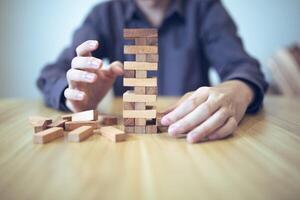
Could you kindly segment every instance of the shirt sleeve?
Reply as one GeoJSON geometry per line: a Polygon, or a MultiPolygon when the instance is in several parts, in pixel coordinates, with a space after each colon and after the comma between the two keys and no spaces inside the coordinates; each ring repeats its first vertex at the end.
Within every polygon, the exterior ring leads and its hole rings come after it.
{"type": "Polygon", "coordinates": [[[237,79],[245,82],[253,90],[255,97],[253,102],[249,106],[247,110],[248,113],[257,112],[261,107],[265,92],[267,89],[268,85],[260,68],[259,62],[247,54],[244,48],[241,40],[238,35],[236,26],[231,18],[219,0],[211,0],[202,8],[204,9],[201,24],[200,37],[204,47],[204,51],[210,65],[216,69],[222,81],[232,80],[237,79]]]}
{"type": "Polygon", "coordinates": [[[107,57],[105,48],[106,44],[105,45],[106,38],[104,34],[98,29],[101,23],[101,17],[99,17],[99,8],[95,7],[89,14],[82,24],[75,32],[72,39],[71,45],[64,50],[59,56],[57,60],[53,63],[47,65],[43,68],[37,81],[37,85],[40,91],[42,92],[46,105],[55,109],[64,111],[68,111],[68,110],[65,104],[65,99],[63,94],[68,85],[66,77],[66,72],[70,69],[72,60],[76,55],[75,51],[77,46],[82,43],[88,40],[96,40],[100,41],[101,48],[93,53],[92,55],[100,58],[107,57]]]}

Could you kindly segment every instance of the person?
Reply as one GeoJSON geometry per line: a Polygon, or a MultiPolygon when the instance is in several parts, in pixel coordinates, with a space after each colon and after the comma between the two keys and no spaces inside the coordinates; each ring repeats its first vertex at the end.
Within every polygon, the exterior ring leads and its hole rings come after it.
{"type": "Polygon", "coordinates": [[[175,137],[187,134],[187,142],[194,143],[206,140],[213,140],[225,138],[234,132],[245,113],[256,113],[261,107],[264,95],[268,86],[262,73],[258,61],[247,54],[238,35],[236,26],[222,4],[220,0],[117,0],[101,3],[94,7],[80,28],[75,32],[71,46],[63,51],[56,62],[45,67],[42,71],[37,83],[44,96],[47,105],[56,109],[76,112],[95,108],[112,87],[116,96],[121,96],[124,91],[122,84],[122,62],[126,59],[122,53],[124,44],[123,33],[123,28],[157,28],[159,33],[159,50],[158,95],[181,95],[190,92],[188,97],[162,118],[162,124],[169,126],[168,133],[175,137]],[[214,68],[220,76],[222,83],[216,86],[210,87],[208,73],[210,67],[214,68]],[[108,58],[111,63],[107,69],[103,67],[102,58],[108,58]]]}

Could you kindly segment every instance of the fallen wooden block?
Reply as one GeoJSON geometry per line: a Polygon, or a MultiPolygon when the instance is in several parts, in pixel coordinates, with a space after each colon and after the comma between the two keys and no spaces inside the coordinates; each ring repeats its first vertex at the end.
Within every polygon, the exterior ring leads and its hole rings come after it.
{"type": "Polygon", "coordinates": [[[158,52],[158,47],[156,46],[140,45],[125,45],[124,48],[124,54],[157,54],[158,52]]]}
{"type": "Polygon", "coordinates": [[[137,86],[148,87],[157,86],[157,78],[155,77],[153,78],[138,78],[140,79],[132,78],[124,78],[123,80],[123,84],[124,86],[133,87],[137,86]]]}
{"type": "Polygon", "coordinates": [[[53,122],[47,126],[47,128],[60,127],[62,127],[64,130],[65,126],[65,122],[66,122],[68,121],[60,118],[57,119],[53,122]]]}
{"type": "Polygon", "coordinates": [[[67,115],[63,115],[60,117],[64,120],[68,121],[72,121],[72,114],[65,114],[67,115]]]}
{"type": "Polygon", "coordinates": [[[92,135],[93,135],[93,130],[95,129],[91,126],[82,126],[68,133],[68,141],[71,142],[80,142],[86,139],[92,135]]]}
{"type": "Polygon", "coordinates": [[[31,116],[30,118],[29,116],[29,120],[30,124],[34,127],[34,132],[37,133],[47,129],[47,126],[52,123],[52,119],[44,117],[36,116],[31,116]]]}
{"type": "Polygon", "coordinates": [[[158,33],[157,29],[145,29],[139,28],[137,29],[124,29],[123,32],[123,37],[126,39],[144,38],[146,37],[147,38],[156,38],[158,37],[158,33]]]}
{"type": "Polygon", "coordinates": [[[92,126],[94,130],[95,129],[96,129],[100,127],[100,121],[98,120],[96,121],[82,121],[78,122],[70,121],[65,123],[65,130],[67,131],[71,131],[78,128],[82,126],[92,126]]]}
{"type": "Polygon", "coordinates": [[[94,121],[98,120],[98,112],[95,110],[89,110],[87,111],[75,113],[72,116],[72,121],[77,121],[75,122],[84,121],[94,121]]]}
{"type": "Polygon", "coordinates": [[[102,125],[109,126],[113,125],[117,125],[118,123],[118,117],[111,115],[101,115],[102,119],[102,125]]]}
{"type": "Polygon", "coordinates": [[[52,141],[60,137],[64,137],[63,136],[64,133],[63,128],[59,127],[55,127],[48,129],[35,134],[34,135],[33,142],[36,144],[44,144],[52,141]]]}
{"type": "Polygon", "coordinates": [[[100,131],[102,136],[106,137],[108,139],[113,142],[120,142],[126,140],[127,136],[125,132],[121,130],[111,126],[106,126],[108,127],[101,127],[100,131]]]}
{"type": "Polygon", "coordinates": [[[140,70],[157,71],[158,69],[158,63],[143,62],[129,61],[125,61],[124,64],[124,69],[127,70],[140,70]]]}

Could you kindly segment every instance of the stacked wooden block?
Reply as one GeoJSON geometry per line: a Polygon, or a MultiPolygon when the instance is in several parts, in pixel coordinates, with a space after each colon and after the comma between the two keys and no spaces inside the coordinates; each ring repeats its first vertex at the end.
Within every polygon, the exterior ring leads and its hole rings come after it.
{"type": "Polygon", "coordinates": [[[123,98],[123,110],[124,128],[126,133],[157,133],[156,118],[157,82],[157,77],[147,77],[148,71],[158,71],[158,36],[157,29],[124,29],[124,38],[127,40],[133,40],[136,45],[124,45],[124,54],[135,54],[135,61],[124,61],[124,86],[133,88],[134,89],[124,93],[123,98]]]}

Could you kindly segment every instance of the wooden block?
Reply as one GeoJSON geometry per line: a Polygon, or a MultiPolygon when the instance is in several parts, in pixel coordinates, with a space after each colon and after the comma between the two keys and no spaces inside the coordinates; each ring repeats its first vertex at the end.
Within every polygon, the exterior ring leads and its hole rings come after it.
{"type": "Polygon", "coordinates": [[[149,119],[156,118],[156,110],[123,110],[123,117],[126,118],[142,118],[149,119]]]}
{"type": "Polygon", "coordinates": [[[135,120],[135,124],[133,125],[138,126],[146,126],[146,119],[142,118],[136,118],[135,120]]]}
{"type": "Polygon", "coordinates": [[[143,38],[156,38],[158,37],[158,33],[157,29],[142,29],[138,28],[140,29],[124,29],[123,32],[123,37],[126,39],[143,38]]]}
{"type": "Polygon", "coordinates": [[[136,38],[134,39],[135,41],[135,45],[147,45],[147,38],[136,38]]]}
{"type": "Polygon", "coordinates": [[[141,134],[147,133],[146,132],[145,126],[135,126],[134,129],[134,133],[141,134]]]}
{"type": "Polygon", "coordinates": [[[57,119],[46,127],[50,128],[55,127],[60,127],[65,128],[65,122],[67,122],[67,120],[64,120],[60,118],[57,119]]]}
{"type": "Polygon", "coordinates": [[[159,126],[164,126],[161,124],[161,120],[164,115],[164,114],[157,112],[156,121],[156,125],[159,126]]]}
{"type": "Polygon", "coordinates": [[[118,124],[118,117],[111,115],[101,115],[102,119],[102,124],[107,126],[116,125],[118,124]]]}
{"type": "Polygon", "coordinates": [[[29,116],[29,120],[28,118],[30,124],[35,127],[40,126],[44,126],[49,124],[52,123],[52,119],[46,117],[36,116],[31,116],[30,118],[29,116]]]}
{"type": "Polygon", "coordinates": [[[124,126],[134,126],[135,124],[135,119],[133,118],[124,118],[123,121],[124,126]]]}
{"type": "Polygon", "coordinates": [[[99,128],[100,126],[100,121],[98,120],[96,121],[84,121],[76,122],[72,121],[68,122],[65,123],[65,130],[67,131],[71,131],[76,129],[82,126],[91,126],[95,129],[99,128]]]}
{"type": "Polygon", "coordinates": [[[124,77],[127,78],[135,78],[135,71],[133,70],[124,70],[124,77]]]}
{"type": "Polygon", "coordinates": [[[153,133],[157,133],[157,126],[155,125],[147,125],[146,128],[146,133],[151,133],[149,134],[153,133]]]}
{"type": "Polygon", "coordinates": [[[146,57],[146,61],[152,63],[158,63],[159,61],[159,56],[156,54],[147,54],[146,57]]]}
{"type": "Polygon", "coordinates": [[[124,63],[124,69],[127,70],[142,70],[153,71],[157,71],[158,69],[158,65],[157,63],[143,62],[126,61],[124,63]]]}
{"type": "Polygon", "coordinates": [[[72,116],[72,121],[77,121],[75,122],[84,121],[94,121],[98,120],[98,112],[95,110],[89,110],[87,111],[75,113],[72,116]]]}
{"type": "Polygon", "coordinates": [[[168,132],[168,126],[157,126],[158,132],[160,133],[164,133],[168,132]]]}
{"type": "Polygon", "coordinates": [[[141,70],[135,72],[136,74],[135,78],[147,78],[147,71],[141,70]]]}
{"type": "Polygon", "coordinates": [[[145,62],[147,59],[147,54],[137,54],[135,57],[137,58],[135,60],[139,62],[145,62]]]}
{"type": "Polygon", "coordinates": [[[134,88],[134,93],[137,94],[145,94],[146,92],[146,87],[137,86],[135,87],[134,88]]]}
{"type": "Polygon", "coordinates": [[[93,135],[93,129],[95,129],[91,126],[82,126],[68,133],[68,141],[71,142],[80,142],[86,139],[92,135],[93,135]]]}
{"type": "Polygon", "coordinates": [[[64,137],[63,136],[64,133],[63,128],[59,127],[55,127],[48,129],[35,134],[33,140],[34,143],[37,144],[44,144],[52,141],[60,137],[64,137]]]}
{"type": "Polygon", "coordinates": [[[64,120],[68,121],[72,121],[72,114],[65,114],[67,115],[63,115],[60,117],[64,120]]]}
{"type": "Polygon", "coordinates": [[[142,102],[143,103],[138,102],[136,103],[135,104],[135,110],[146,110],[146,104],[142,102]]]}
{"type": "Polygon", "coordinates": [[[124,78],[123,81],[123,85],[125,86],[132,87],[139,86],[150,87],[155,86],[156,88],[157,84],[157,78],[155,77],[153,78],[142,78],[138,79],[130,78],[124,78]]]}
{"type": "Polygon", "coordinates": [[[146,94],[149,95],[157,95],[158,91],[157,93],[157,87],[146,87],[146,94]]]}
{"type": "Polygon", "coordinates": [[[135,127],[133,126],[124,126],[124,132],[127,133],[134,133],[135,131],[135,127]]]}
{"type": "Polygon", "coordinates": [[[127,136],[127,134],[123,131],[114,127],[110,126],[105,126],[107,127],[102,127],[100,130],[102,136],[106,137],[108,139],[113,142],[120,142],[126,140],[127,136]]]}
{"type": "Polygon", "coordinates": [[[133,91],[128,91],[123,94],[123,102],[155,102],[157,100],[157,96],[155,95],[148,95],[136,94],[135,95],[133,91]]]}
{"type": "Polygon", "coordinates": [[[149,45],[158,45],[158,38],[152,37],[154,38],[146,38],[146,44],[149,45]]]}
{"type": "Polygon", "coordinates": [[[134,110],[135,106],[135,103],[131,102],[123,102],[123,109],[126,110],[134,110]]]}
{"type": "Polygon", "coordinates": [[[157,54],[158,52],[158,48],[157,46],[141,45],[125,45],[124,48],[124,54],[157,54]]]}
{"type": "Polygon", "coordinates": [[[157,71],[158,67],[158,64],[157,63],[143,62],[127,61],[125,61],[124,64],[124,69],[127,70],[140,70],[153,71],[157,71]]]}

